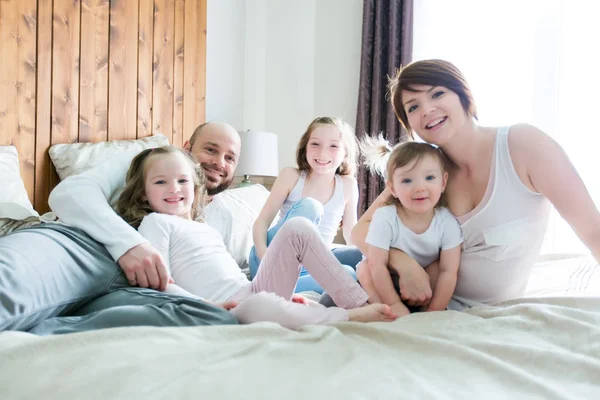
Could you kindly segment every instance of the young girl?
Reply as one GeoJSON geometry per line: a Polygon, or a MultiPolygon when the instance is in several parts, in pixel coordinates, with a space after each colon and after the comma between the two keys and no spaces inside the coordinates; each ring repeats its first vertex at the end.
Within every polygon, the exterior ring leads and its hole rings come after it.
{"type": "MultiPolygon", "coordinates": [[[[297,160],[298,168],[291,167],[283,169],[273,185],[270,195],[253,226],[254,247],[250,250],[249,265],[251,276],[256,276],[259,264],[278,231],[293,217],[302,216],[314,222],[325,244],[331,245],[341,223],[346,244],[350,245],[350,233],[357,220],[358,185],[355,178],[357,145],[352,129],[348,124],[337,118],[319,117],[312,121],[301,138],[297,150],[297,160]],[[272,229],[268,229],[278,212],[280,217],[278,222],[272,229]]],[[[345,265],[351,275],[355,276],[354,268],[361,258],[359,250],[350,246],[331,250],[341,263],[345,265]]],[[[323,289],[302,267],[301,276],[298,282],[297,291],[311,290],[321,293],[323,289]]]]}
{"type": "MultiPolygon", "coordinates": [[[[206,224],[194,221],[202,209],[203,189],[201,170],[189,155],[173,147],[166,147],[144,150],[134,158],[126,177],[126,185],[118,201],[117,210],[122,217],[139,231],[162,255],[177,285],[171,284],[166,288],[168,293],[200,297],[210,302],[220,303],[235,314],[242,323],[269,320],[293,329],[306,324],[322,324],[348,320],[357,321],[390,321],[396,319],[387,305],[366,305],[368,296],[343,268],[323,243],[315,227],[308,221],[298,218],[282,230],[263,259],[259,274],[252,282],[248,281],[226,249],[218,232],[206,224]],[[318,305],[309,306],[290,302],[299,274],[299,262],[303,263],[307,268],[337,300],[341,308],[330,310],[318,305]]],[[[307,302],[301,297],[296,297],[295,302],[307,302]]]]}
{"type": "Polygon", "coordinates": [[[387,142],[382,139],[376,140],[368,137],[361,144],[368,164],[374,165],[374,157],[389,156],[386,174],[386,185],[393,198],[376,210],[371,221],[366,239],[368,246],[367,258],[358,265],[357,272],[359,281],[369,296],[371,302],[388,304],[397,315],[402,316],[408,314],[409,310],[401,301],[399,294],[399,280],[397,272],[388,270],[388,254],[391,248],[399,249],[416,260],[424,269],[439,258],[439,276],[431,276],[433,296],[426,310],[433,311],[446,309],[455,289],[460,258],[460,246],[463,241],[460,227],[453,215],[443,206],[445,202],[443,194],[448,177],[445,167],[444,157],[439,149],[426,143],[409,142],[398,145],[392,152],[387,142]]]}

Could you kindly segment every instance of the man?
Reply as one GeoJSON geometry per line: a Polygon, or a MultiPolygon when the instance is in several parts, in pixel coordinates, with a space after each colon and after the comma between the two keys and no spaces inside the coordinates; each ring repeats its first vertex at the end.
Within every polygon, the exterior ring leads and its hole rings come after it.
{"type": "MultiPolygon", "coordinates": [[[[123,270],[132,286],[148,287],[164,291],[170,279],[166,266],[159,253],[141,235],[118,216],[109,204],[116,201],[125,182],[125,176],[131,161],[138,152],[129,152],[116,157],[86,173],[74,176],[60,183],[51,194],[49,200],[50,207],[63,222],[83,230],[93,238],[104,245],[123,270]]],[[[206,186],[210,201],[215,195],[228,188],[232,183],[241,148],[241,140],[236,130],[229,125],[221,122],[212,122],[199,126],[184,146],[201,165],[206,175],[206,186]]],[[[210,205],[205,212],[210,214],[210,205]]]]}
{"type": "Polygon", "coordinates": [[[206,179],[205,183],[210,200],[216,195],[227,189],[233,181],[234,173],[238,163],[241,146],[241,141],[238,133],[230,125],[219,122],[208,122],[196,128],[190,140],[185,142],[184,149],[190,152],[203,169],[205,174],[206,179]]]}
{"type": "MultiPolygon", "coordinates": [[[[125,174],[135,153],[122,154],[84,173],[68,178],[59,184],[51,194],[49,201],[50,206],[64,224],[46,224],[16,232],[0,239],[0,303],[0,329],[28,330],[40,334],[73,332],[115,326],[139,325],[180,326],[210,324],[236,323],[235,318],[221,308],[193,299],[159,293],[145,288],[165,289],[171,278],[161,256],[146,240],[115,213],[110,204],[116,200],[125,182],[125,174]],[[120,272],[118,266],[123,270],[125,277],[120,272]]],[[[184,147],[192,153],[205,171],[209,200],[231,185],[241,148],[241,141],[237,132],[229,124],[214,122],[199,126],[184,147]]],[[[205,211],[210,214],[210,204],[205,211]]]]}

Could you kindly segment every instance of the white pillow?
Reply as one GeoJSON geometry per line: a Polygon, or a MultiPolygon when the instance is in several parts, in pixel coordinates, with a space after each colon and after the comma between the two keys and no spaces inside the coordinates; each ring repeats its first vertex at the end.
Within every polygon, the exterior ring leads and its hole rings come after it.
{"type": "Polygon", "coordinates": [[[23,182],[20,173],[18,154],[15,146],[0,146],[0,218],[9,218],[19,220],[31,217],[39,217],[39,215],[33,208],[30,202],[23,182]]]}
{"type": "Polygon", "coordinates": [[[119,140],[91,143],[57,144],[50,147],[49,154],[52,161],[61,180],[89,169],[107,160],[119,153],[134,150],[141,151],[148,148],[153,148],[165,146],[169,144],[167,137],[161,134],[157,134],[152,136],[134,140],[119,140]]]}
{"type": "MultiPolygon", "coordinates": [[[[227,250],[242,269],[247,267],[249,253],[253,245],[252,230],[253,225],[269,195],[269,191],[262,185],[256,184],[248,186],[227,190],[215,196],[212,201],[205,209],[205,222],[222,234],[227,250]]],[[[271,226],[277,222],[276,218],[271,226]]]]}

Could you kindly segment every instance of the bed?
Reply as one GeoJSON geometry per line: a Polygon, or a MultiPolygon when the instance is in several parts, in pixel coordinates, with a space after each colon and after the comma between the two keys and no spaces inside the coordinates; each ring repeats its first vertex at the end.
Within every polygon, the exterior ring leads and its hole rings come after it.
{"type": "MultiPolygon", "coordinates": [[[[50,337],[40,337],[21,332],[0,332],[0,398],[4,399],[127,398],[227,399],[384,398],[451,399],[475,398],[496,399],[600,399],[600,281],[600,267],[589,255],[541,257],[532,274],[525,298],[493,306],[473,308],[463,312],[451,311],[412,315],[392,323],[342,323],[330,326],[309,326],[297,331],[287,330],[273,323],[233,326],[182,328],[162,328],[142,327],[107,329],[84,333],[50,337]]],[[[267,190],[257,185],[227,192],[226,196],[237,211],[245,210],[247,224],[256,216],[267,190]]],[[[239,212],[234,218],[239,224],[244,217],[239,212]]],[[[246,251],[241,237],[237,243],[246,251]]]]}
{"type": "MultiPolygon", "coordinates": [[[[462,312],[415,314],[392,323],[343,323],[331,326],[311,326],[292,332],[269,322],[244,326],[180,328],[121,328],[54,337],[39,337],[23,332],[0,332],[0,399],[212,398],[217,399],[395,398],[442,399],[485,398],[598,399],[600,390],[600,267],[587,255],[543,257],[535,267],[525,298],[494,306],[479,307],[462,312]]],[[[46,197],[59,180],[106,158],[106,147],[123,150],[132,146],[162,143],[183,144],[195,126],[204,121],[206,0],[124,2],[53,0],[8,1],[1,6],[0,47],[17,56],[5,58],[5,66],[0,72],[3,93],[0,120],[0,227],[5,233],[50,219],[46,197]]],[[[236,221],[250,224],[267,191],[254,187],[255,195],[229,195],[236,221]]],[[[240,254],[246,254],[247,239],[240,238],[235,247],[240,254]]]]}
{"type": "Polygon", "coordinates": [[[133,398],[156,399],[266,399],[342,399],[384,399],[401,398],[434,399],[597,399],[600,395],[600,301],[597,297],[520,299],[500,306],[476,308],[463,312],[446,312],[415,314],[393,323],[345,323],[332,326],[309,326],[296,333],[267,322],[253,325],[201,328],[121,328],[53,337],[38,337],[24,333],[8,332],[0,334],[0,391],[2,399],[133,398]]]}

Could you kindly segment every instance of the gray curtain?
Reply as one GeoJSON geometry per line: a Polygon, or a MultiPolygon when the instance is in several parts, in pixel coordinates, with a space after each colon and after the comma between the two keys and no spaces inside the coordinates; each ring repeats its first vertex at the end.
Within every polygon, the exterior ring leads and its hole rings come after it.
{"type": "MultiPolygon", "coordinates": [[[[393,144],[406,139],[406,133],[400,126],[387,95],[387,87],[388,79],[400,66],[410,62],[412,58],[413,8],[413,0],[364,0],[363,13],[361,66],[358,105],[356,127],[356,133],[358,140],[366,134],[375,136],[381,133],[393,144]]],[[[359,169],[358,180],[360,197],[358,211],[360,217],[363,213],[384,188],[384,180],[378,176],[372,174],[361,165],[359,169]]]]}

